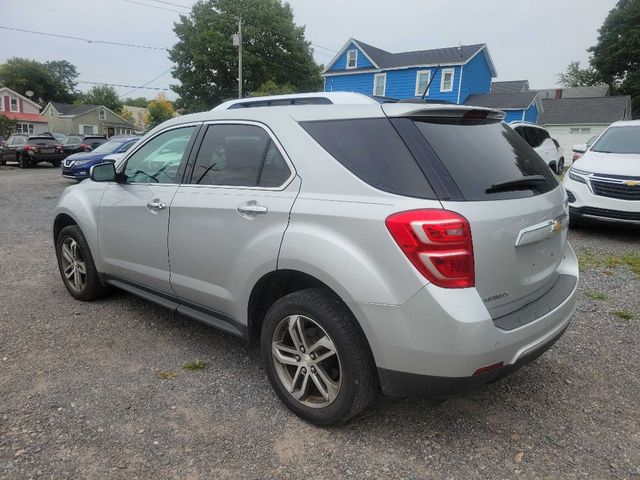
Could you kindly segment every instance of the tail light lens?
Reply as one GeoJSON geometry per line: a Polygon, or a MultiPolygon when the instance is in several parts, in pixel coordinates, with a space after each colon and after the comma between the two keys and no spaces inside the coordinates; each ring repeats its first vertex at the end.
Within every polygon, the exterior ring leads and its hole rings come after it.
{"type": "Polygon", "coordinates": [[[435,285],[446,288],[466,288],[475,286],[473,246],[469,222],[462,216],[454,212],[443,210],[414,210],[402,212],[389,216],[385,221],[387,228],[398,245],[418,271],[435,285]]]}
{"type": "Polygon", "coordinates": [[[89,144],[80,144],[80,148],[86,150],[91,150],[92,148],[93,147],[89,144]]]}
{"type": "Polygon", "coordinates": [[[37,152],[37,148],[36,146],[27,144],[23,148],[24,151],[29,152],[37,152]]]}

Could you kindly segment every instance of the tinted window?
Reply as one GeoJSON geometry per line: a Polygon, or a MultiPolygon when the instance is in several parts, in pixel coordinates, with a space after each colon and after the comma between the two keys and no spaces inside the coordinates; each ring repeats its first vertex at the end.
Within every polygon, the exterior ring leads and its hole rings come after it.
{"type": "Polygon", "coordinates": [[[82,143],[82,137],[72,136],[66,139],[64,143],[66,145],[71,145],[78,144],[82,143]]]}
{"type": "Polygon", "coordinates": [[[265,130],[259,127],[250,125],[213,125],[208,128],[197,156],[192,176],[191,183],[196,184],[253,187],[257,186],[270,187],[280,186],[290,176],[290,172],[282,156],[265,130]]]}
{"type": "Polygon", "coordinates": [[[448,171],[466,200],[486,200],[525,197],[540,193],[545,193],[557,187],[558,183],[550,169],[535,151],[511,128],[499,122],[479,120],[475,121],[460,119],[440,119],[442,120],[414,121],[417,127],[448,171]],[[514,191],[487,193],[486,190],[499,183],[531,175],[542,175],[546,181],[536,186],[534,191],[529,187],[514,191]]]}
{"type": "Polygon", "coordinates": [[[608,153],[631,154],[640,154],[640,127],[634,126],[626,126],[622,127],[613,127],[606,130],[592,147],[590,151],[608,153]]]}
{"type": "Polygon", "coordinates": [[[542,142],[542,140],[538,132],[538,129],[530,127],[522,127],[525,139],[530,146],[534,148],[538,147],[542,142]]]}
{"type": "Polygon", "coordinates": [[[541,142],[549,138],[550,138],[550,133],[549,135],[548,131],[541,129],[536,129],[540,137],[541,141],[541,142]]]}
{"type": "Polygon", "coordinates": [[[36,137],[29,137],[28,139],[28,143],[34,145],[54,145],[58,143],[55,139],[56,138],[45,136],[40,136],[36,137]]]}
{"type": "Polygon", "coordinates": [[[125,142],[121,140],[110,140],[100,145],[93,150],[93,153],[113,153],[117,151],[125,142]]]}
{"type": "Polygon", "coordinates": [[[183,157],[187,154],[186,150],[195,128],[191,126],[169,130],[158,135],[147,142],[128,159],[124,172],[128,183],[178,183],[178,170],[183,157]]]}
{"type": "Polygon", "coordinates": [[[391,124],[387,119],[354,119],[350,120],[319,121],[315,122],[301,122],[301,126],[333,157],[356,176],[370,185],[381,190],[400,195],[422,198],[433,198],[434,194],[415,160],[391,124]]]}

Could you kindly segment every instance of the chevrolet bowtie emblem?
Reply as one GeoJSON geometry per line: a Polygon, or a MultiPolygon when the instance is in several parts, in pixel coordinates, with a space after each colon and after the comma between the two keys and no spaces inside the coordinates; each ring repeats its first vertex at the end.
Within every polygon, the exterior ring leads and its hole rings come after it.
{"type": "Polygon", "coordinates": [[[629,186],[638,186],[640,185],[640,181],[634,180],[625,180],[623,183],[624,185],[629,186]]]}
{"type": "Polygon", "coordinates": [[[561,231],[562,229],[562,222],[556,221],[554,220],[551,225],[551,230],[552,232],[557,233],[561,231]]]}

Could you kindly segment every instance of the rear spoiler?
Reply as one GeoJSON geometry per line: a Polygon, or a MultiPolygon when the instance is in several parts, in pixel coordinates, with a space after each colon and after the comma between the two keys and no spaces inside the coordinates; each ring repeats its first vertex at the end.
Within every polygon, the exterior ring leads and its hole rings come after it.
{"type": "Polygon", "coordinates": [[[386,116],[391,117],[415,117],[454,118],[486,119],[503,120],[505,116],[504,112],[500,110],[483,107],[479,107],[449,104],[399,103],[381,105],[382,109],[386,116]]]}

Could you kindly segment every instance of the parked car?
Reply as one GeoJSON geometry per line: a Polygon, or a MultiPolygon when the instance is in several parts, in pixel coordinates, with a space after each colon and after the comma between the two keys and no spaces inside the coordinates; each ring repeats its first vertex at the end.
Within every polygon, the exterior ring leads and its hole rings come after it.
{"type": "Polygon", "coordinates": [[[61,145],[52,137],[47,135],[41,136],[37,135],[15,134],[8,138],[6,143],[0,149],[0,164],[5,165],[7,161],[16,162],[18,163],[19,168],[27,168],[42,162],[49,162],[55,167],[59,167],[64,156],[63,149],[61,145]]]}
{"type": "Polygon", "coordinates": [[[616,121],[604,131],[587,151],[572,165],[563,181],[569,197],[571,220],[578,221],[586,219],[619,222],[640,225],[640,121],[616,121]]]}
{"type": "Polygon", "coordinates": [[[44,135],[53,137],[58,143],[63,144],[67,137],[68,136],[62,133],[52,132],[44,132],[38,135],[44,135]]]}
{"type": "Polygon", "coordinates": [[[573,145],[572,149],[573,153],[572,163],[574,162],[584,154],[595,141],[598,137],[598,135],[594,135],[584,144],[573,145]]]}
{"type": "MultiPolygon", "coordinates": [[[[86,145],[91,151],[104,143],[108,141],[106,135],[85,135],[82,140],[82,144],[86,145]]],[[[89,151],[88,149],[84,151],[89,151]]]]}
{"type": "Polygon", "coordinates": [[[215,111],[177,117],[153,129],[120,162],[94,165],[90,180],[65,190],[54,212],[53,231],[61,277],[71,297],[87,302],[105,295],[110,287],[120,288],[246,339],[259,339],[266,373],[276,393],[293,412],[312,423],[326,425],[345,421],[365,408],[377,394],[445,397],[473,389],[511,373],[549,349],[569,325],[575,306],[578,277],[577,258],[567,242],[568,213],[565,192],[555,176],[527,143],[502,121],[501,111],[464,106],[396,103],[342,106],[280,107],[215,111]]]}
{"type": "Polygon", "coordinates": [[[510,123],[510,125],[546,162],[551,170],[559,175],[563,174],[565,161],[564,152],[557,141],[551,137],[548,131],[544,128],[533,124],[521,122],[510,123]]]}
{"type": "Polygon", "coordinates": [[[312,93],[293,94],[256,97],[231,100],[221,103],[212,110],[223,110],[272,106],[305,105],[357,104],[376,104],[396,102],[398,100],[387,97],[368,95],[352,92],[316,92],[312,93]]]}
{"type": "Polygon", "coordinates": [[[94,165],[103,162],[106,156],[124,153],[138,141],[140,137],[120,136],[113,136],[106,142],[87,152],[76,153],[68,156],[63,163],[62,176],[80,181],[88,177],[90,168],[94,165]]]}
{"type": "MultiPolygon", "coordinates": [[[[92,143],[86,142],[85,144],[83,136],[77,135],[70,135],[63,143],[64,151],[67,156],[72,154],[91,151],[93,148],[92,143]]],[[[106,142],[106,138],[100,137],[95,139],[95,142],[99,144],[106,142]]]]}

